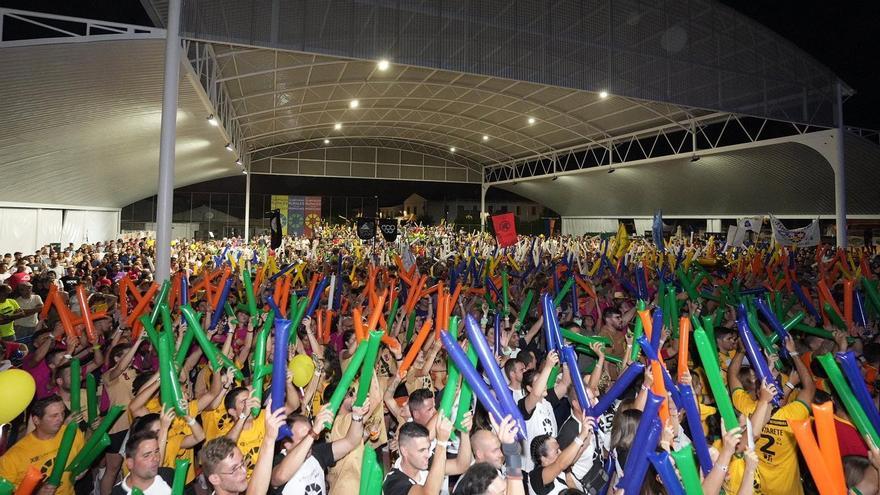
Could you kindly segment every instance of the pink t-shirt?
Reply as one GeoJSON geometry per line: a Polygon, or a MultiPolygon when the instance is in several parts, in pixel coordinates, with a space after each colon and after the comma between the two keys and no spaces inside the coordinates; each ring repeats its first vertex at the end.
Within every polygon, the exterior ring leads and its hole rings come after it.
{"type": "Polygon", "coordinates": [[[45,398],[52,395],[54,392],[54,387],[51,378],[51,371],[44,358],[35,365],[31,367],[30,360],[26,359],[22,366],[24,370],[31,374],[35,381],[36,385],[35,399],[37,400],[45,398]]]}

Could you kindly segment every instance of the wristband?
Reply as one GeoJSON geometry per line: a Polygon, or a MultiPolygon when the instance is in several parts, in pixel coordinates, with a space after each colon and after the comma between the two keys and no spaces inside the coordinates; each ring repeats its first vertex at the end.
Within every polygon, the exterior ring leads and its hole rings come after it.
{"type": "Polygon", "coordinates": [[[784,386],[790,389],[793,390],[795,389],[795,385],[794,385],[790,382],[786,382],[784,386]]]}
{"type": "Polygon", "coordinates": [[[520,472],[522,465],[522,460],[518,445],[517,443],[512,443],[508,444],[501,444],[502,451],[507,469],[508,476],[510,476],[512,472],[520,472]]]}
{"type": "Polygon", "coordinates": [[[796,357],[800,355],[800,353],[796,351],[789,351],[789,355],[792,357],[796,357]]]}
{"type": "Polygon", "coordinates": [[[357,422],[362,422],[364,418],[365,417],[361,416],[352,415],[352,421],[357,422]]]}
{"type": "Polygon", "coordinates": [[[185,419],[186,423],[191,426],[195,424],[196,423],[196,419],[192,417],[187,416],[185,419]]]}
{"type": "Polygon", "coordinates": [[[583,446],[584,442],[579,436],[576,436],[573,441],[579,446],[583,446]]]}
{"type": "Polygon", "coordinates": [[[445,448],[448,446],[449,442],[447,441],[437,441],[436,444],[437,447],[441,447],[445,448]]]}

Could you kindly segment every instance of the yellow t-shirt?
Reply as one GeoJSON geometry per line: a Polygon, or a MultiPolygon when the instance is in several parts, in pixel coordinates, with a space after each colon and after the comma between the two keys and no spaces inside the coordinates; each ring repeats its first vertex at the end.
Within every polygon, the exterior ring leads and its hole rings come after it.
{"type": "MultiPolygon", "coordinates": [[[[19,310],[20,308],[19,304],[12,298],[7,298],[6,300],[0,303],[0,315],[10,315],[19,310]]],[[[0,337],[10,337],[15,335],[14,328],[14,321],[0,325],[0,337]]]]}
{"type": "MultiPolygon", "coordinates": [[[[244,457],[244,461],[249,477],[259,457],[259,450],[266,433],[265,428],[265,413],[262,409],[257,418],[253,419],[251,427],[243,429],[238,439],[237,444],[244,457]]],[[[202,412],[203,425],[207,441],[226,435],[234,427],[235,419],[228,415],[223,405],[214,410],[202,412]]]]}
{"type": "MultiPolygon", "coordinates": [[[[773,412],[769,421],[762,430],[760,436],[754,441],[759,460],[758,472],[755,477],[760,477],[762,493],[766,495],[803,495],[803,489],[800,478],[797,455],[797,444],[793,433],[786,420],[803,420],[809,418],[810,411],[807,405],[796,399],[773,412]]],[[[732,395],[733,406],[739,411],[749,415],[753,413],[756,407],[755,401],[742,389],[737,388],[732,395]]]]}
{"type": "MultiPolygon", "coordinates": [[[[187,483],[191,481],[195,478],[194,471],[195,457],[193,448],[183,449],[181,446],[184,439],[188,436],[192,434],[192,430],[184,418],[176,417],[169,428],[168,436],[165,451],[165,456],[161,465],[164,467],[175,468],[175,460],[180,459],[185,459],[190,461],[190,465],[187,476],[187,483]]],[[[145,408],[151,412],[161,413],[161,403],[159,399],[154,397],[147,402],[145,408]]],[[[193,400],[188,403],[188,416],[195,417],[198,412],[198,402],[193,400]]]]}
{"type": "Polygon", "coordinates": [[[235,419],[228,415],[225,406],[221,404],[219,407],[213,410],[206,410],[201,413],[203,427],[205,432],[206,442],[225,435],[234,427],[235,419]]]}
{"type": "MultiPolygon", "coordinates": [[[[743,457],[736,455],[730,461],[728,467],[728,471],[723,483],[723,493],[728,494],[738,494],[745,471],[745,461],[743,457]]],[[[753,495],[762,495],[760,484],[760,474],[756,470],[753,482],[753,495]]],[[[716,449],[720,451],[722,447],[722,440],[717,440],[713,445],[716,449]]]]}
{"type": "MultiPolygon", "coordinates": [[[[24,478],[29,466],[33,465],[39,468],[44,480],[51,474],[65,428],[62,428],[54,438],[47,440],[40,440],[32,432],[13,445],[0,459],[0,476],[8,480],[14,485],[19,485],[24,478]]],[[[74,495],[73,482],[70,472],[65,472],[62,477],[62,481],[55,493],[59,495],[74,495]]],[[[84,438],[81,431],[77,431],[67,462],[71,462],[84,446],[84,438]]]]}

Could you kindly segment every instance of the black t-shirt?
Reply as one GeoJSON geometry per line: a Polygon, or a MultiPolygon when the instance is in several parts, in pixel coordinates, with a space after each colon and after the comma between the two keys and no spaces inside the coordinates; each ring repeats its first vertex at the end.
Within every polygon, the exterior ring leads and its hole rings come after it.
{"type": "Polygon", "coordinates": [[[76,286],[78,285],[80,278],[75,276],[65,276],[60,279],[66,292],[70,293],[76,290],[76,286]]]}
{"type": "MultiPolygon", "coordinates": [[[[173,486],[174,473],[174,469],[163,467],[158,468],[158,475],[169,487],[173,486]]],[[[114,485],[111,491],[111,495],[127,495],[131,492],[128,492],[123,488],[121,483],[114,485]]]]}
{"type": "Polygon", "coordinates": [[[528,475],[529,484],[532,490],[538,495],[548,495],[562,490],[567,488],[564,479],[558,476],[549,484],[543,484],[542,474],[545,467],[541,466],[536,466],[528,475]]]}
{"type": "Polygon", "coordinates": [[[408,475],[397,469],[392,469],[385,478],[382,488],[383,495],[407,495],[411,488],[417,484],[415,480],[411,479],[408,475]]]}

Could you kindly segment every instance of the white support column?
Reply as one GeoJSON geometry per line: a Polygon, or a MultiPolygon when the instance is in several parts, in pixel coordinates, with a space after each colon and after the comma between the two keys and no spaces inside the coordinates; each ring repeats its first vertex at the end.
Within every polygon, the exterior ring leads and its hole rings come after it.
{"type": "Polygon", "coordinates": [[[846,199],[845,166],[845,154],[844,150],[845,142],[845,129],[844,125],[842,103],[843,105],[842,84],[838,79],[835,88],[835,97],[836,101],[834,112],[835,123],[837,128],[837,134],[836,153],[837,165],[834,169],[835,175],[835,208],[836,230],[837,247],[847,248],[846,199]]]}
{"type": "Polygon", "coordinates": [[[481,233],[485,232],[486,222],[487,218],[486,207],[486,193],[490,186],[484,183],[481,186],[481,192],[480,215],[480,231],[481,233]]]}
{"type": "Polygon", "coordinates": [[[170,266],[174,179],[176,135],[176,125],[181,47],[179,36],[179,28],[181,0],[170,0],[168,6],[168,23],[166,27],[167,34],[165,48],[165,57],[160,141],[159,174],[156,225],[156,280],[161,283],[170,277],[170,266]]]}
{"type": "Polygon", "coordinates": [[[246,184],[245,199],[244,238],[244,242],[248,244],[249,240],[250,214],[251,177],[251,173],[250,160],[246,160],[246,184]]]}

